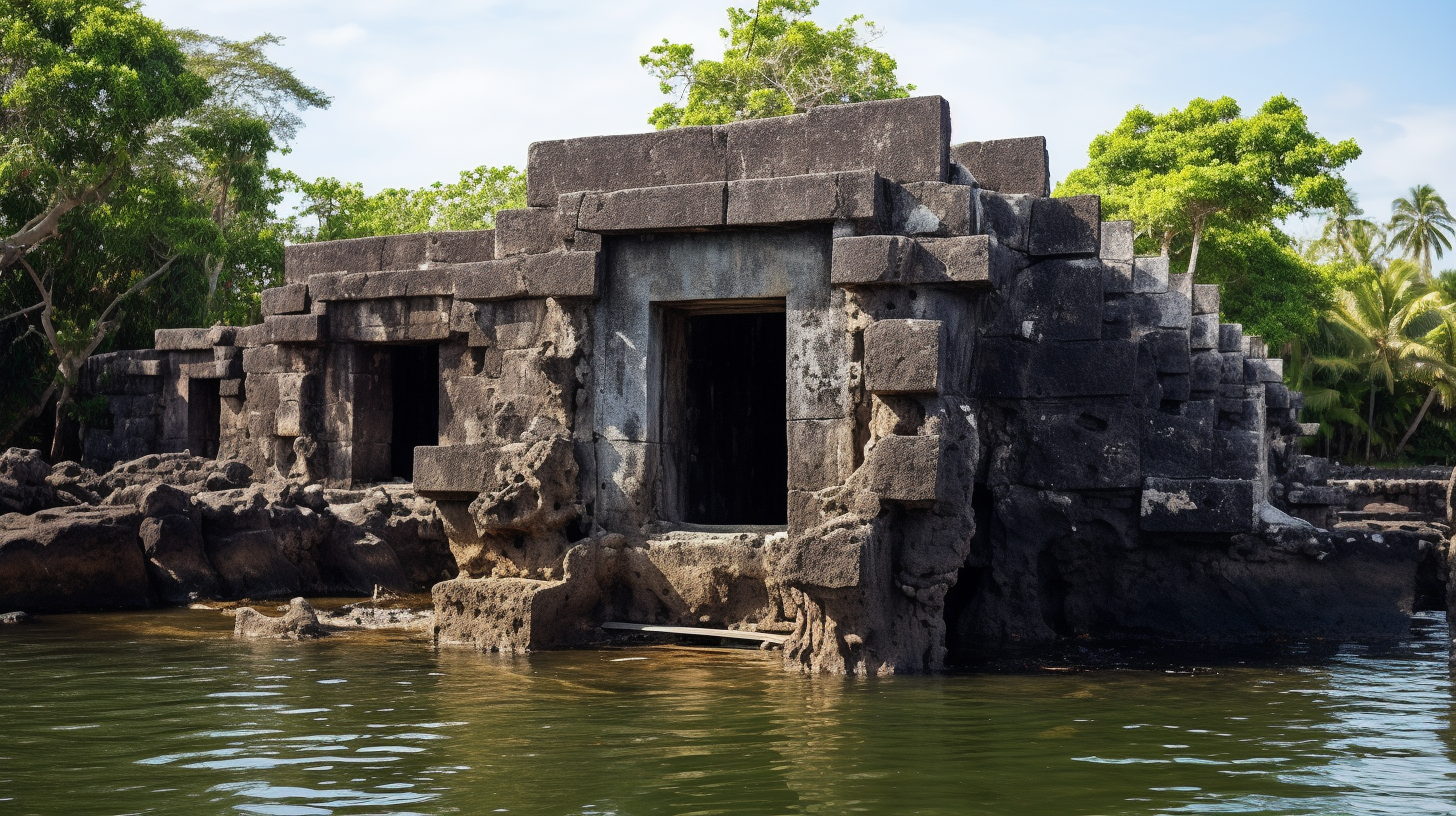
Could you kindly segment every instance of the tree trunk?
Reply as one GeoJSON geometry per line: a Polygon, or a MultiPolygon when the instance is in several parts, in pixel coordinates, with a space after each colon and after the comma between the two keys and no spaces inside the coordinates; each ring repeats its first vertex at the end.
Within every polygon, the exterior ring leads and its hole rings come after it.
{"type": "Polygon", "coordinates": [[[61,386],[61,391],[56,403],[56,410],[50,454],[49,459],[52,464],[64,460],[66,447],[65,443],[66,435],[71,427],[71,423],[67,420],[65,410],[69,403],[74,389],[68,382],[61,386]]]}
{"type": "Polygon", "coordinates": [[[0,448],[8,447],[11,440],[15,434],[25,423],[41,414],[45,409],[56,389],[56,385],[51,383],[32,408],[27,409],[18,416],[10,427],[6,428],[0,436],[0,448]]]}
{"type": "Polygon", "coordinates": [[[1372,381],[1372,387],[1368,401],[1366,443],[1365,448],[1365,459],[1367,463],[1371,460],[1371,447],[1373,439],[1373,416],[1375,401],[1376,386],[1372,381]]]}
{"type": "MultiPolygon", "coordinates": [[[[1203,225],[1201,221],[1195,223],[1192,240],[1192,244],[1188,271],[1191,276],[1195,273],[1200,248],[1203,225]]],[[[1192,279],[1196,280],[1196,276],[1192,279]]]]}
{"type": "Polygon", "coordinates": [[[1433,386],[1415,418],[1401,439],[1395,451],[1395,458],[1399,458],[1410,439],[1416,431],[1437,396],[1437,388],[1433,386]]]}
{"type": "Polygon", "coordinates": [[[1169,257],[1170,253],[1171,244],[1173,237],[1173,232],[1170,230],[1164,232],[1161,243],[1161,250],[1160,255],[1165,258],[1169,257]]]}

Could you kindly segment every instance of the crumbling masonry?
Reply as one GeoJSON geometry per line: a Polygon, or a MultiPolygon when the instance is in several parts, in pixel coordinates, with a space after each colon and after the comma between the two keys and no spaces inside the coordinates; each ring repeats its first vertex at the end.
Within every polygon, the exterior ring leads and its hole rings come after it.
{"type": "Polygon", "coordinates": [[[460,576],[434,585],[438,639],[506,652],[599,640],[604,620],[784,632],[786,663],[816,672],[873,673],[937,670],[951,661],[1067,642],[1171,641],[1221,643],[1301,637],[1386,637],[1405,631],[1421,542],[1411,535],[1329,532],[1292,517],[1329,515],[1285,500],[1319,493],[1321,462],[1297,454],[1301,397],[1282,385],[1281,361],[1237,325],[1219,323],[1219,290],[1170,273],[1166,258],[1134,256],[1131,222],[1102,222],[1097,197],[1050,198],[1042,138],[951,144],[949,106],[938,96],[819,108],[806,114],[718,126],[537,143],[530,147],[528,208],[498,213],[496,230],[367,238],[288,247],[285,286],[264,292],[262,325],[157,332],[156,349],[98,357],[87,373],[92,392],[111,395],[112,427],[86,431],[86,457],[96,463],[180,450],[246,463],[259,476],[345,488],[403,478],[437,506],[460,576]]]}

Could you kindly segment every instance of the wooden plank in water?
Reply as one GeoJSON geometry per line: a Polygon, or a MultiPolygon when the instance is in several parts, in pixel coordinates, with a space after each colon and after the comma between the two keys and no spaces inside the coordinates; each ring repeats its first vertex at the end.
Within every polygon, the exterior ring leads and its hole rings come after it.
{"type": "Polygon", "coordinates": [[[781,644],[788,640],[788,635],[737,630],[655,625],[620,622],[607,622],[600,625],[605,629],[609,629],[726,638],[748,640],[781,644]]]}

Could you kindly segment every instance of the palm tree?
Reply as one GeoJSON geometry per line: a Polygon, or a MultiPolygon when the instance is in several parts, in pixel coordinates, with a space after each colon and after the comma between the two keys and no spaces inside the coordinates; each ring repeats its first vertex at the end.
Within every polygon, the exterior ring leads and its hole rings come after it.
{"type": "Polygon", "coordinates": [[[1424,313],[1419,319],[1423,323],[1436,322],[1436,327],[1424,336],[1423,344],[1437,353],[1438,359],[1418,361],[1412,365],[1410,372],[1412,379],[1431,386],[1420,408],[1395,449],[1394,456],[1398,459],[1438,397],[1443,408],[1449,409],[1456,404],[1456,314],[1452,314],[1452,304],[1446,303],[1438,309],[1424,313]]]}
{"type": "Polygon", "coordinates": [[[1378,272],[1384,269],[1389,251],[1389,244],[1384,230],[1377,224],[1362,219],[1349,221],[1347,225],[1347,234],[1343,244],[1343,254],[1360,264],[1378,272]]]}
{"type": "Polygon", "coordinates": [[[1332,324],[1353,353],[1351,358],[1371,385],[1367,405],[1365,458],[1369,461],[1374,434],[1374,414],[1376,393],[1382,385],[1393,395],[1397,380],[1419,375],[1446,365],[1439,351],[1427,344],[1427,336],[1443,323],[1440,295],[1423,280],[1421,270],[1409,261],[1397,260],[1383,270],[1373,270],[1369,277],[1339,294],[1338,302],[1330,317],[1332,324]]]}
{"type": "Polygon", "coordinates": [[[1318,257],[1335,259],[1354,256],[1353,246],[1357,232],[1363,230],[1367,235],[1378,231],[1378,227],[1371,221],[1358,217],[1365,213],[1358,205],[1356,196],[1351,192],[1347,201],[1324,211],[1325,220],[1323,224],[1321,237],[1315,241],[1311,248],[1318,257]]]}
{"type": "Polygon", "coordinates": [[[1442,197],[1428,184],[1411,188],[1409,198],[1398,198],[1392,202],[1391,245],[1404,249],[1408,257],[1420,262],[1424,277],[1429,279],[1432,267],[1432,255],[1438,258],[1443,257],[1444,251],[1452,248],[1452,234],[1456,232],[1456,222],[1442,197]]]}

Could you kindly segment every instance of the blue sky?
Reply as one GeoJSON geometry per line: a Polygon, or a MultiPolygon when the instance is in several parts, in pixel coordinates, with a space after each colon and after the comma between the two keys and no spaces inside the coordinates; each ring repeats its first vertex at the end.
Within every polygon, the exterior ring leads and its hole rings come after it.
{"type": "MultiPolygon", "coordinates": [[[[956,141],[1040,134],[1047,136],[1055,178],[1084,163],[1086,145],[1137,103],[1159,112],[1199,96],[1232,95],[1250,112],[1271,95],[1285,93],[1301,102],[1315,130],[1332,139],[1355,137],[1366,153],[1345,173],[1371,216],[1386,217],[1391,199],[1416,183],[1432,183],[1456,204],[1456,18],[1453,0],[1385,3],[1299,2],[941,2],[898,0],[823,0],[815,18],[828,24],[861,12],[884,29],[878,46],[898,59],[900,80],[951,101],[956,141]]],[[[484,164],[523,164],[531,140],[646,130],[646,115],[663,99],[636,59],[664,37],[697,45],[703,56],[721,52],[717,31],[725,23],[724,0],[612,0],[608,2],[461,0],[154,0],[144,10],[165,23],[241,39],[268,31],[288,38],[275,58],[335,98],[331,109],[306,113],[307,126],[281,165],[304,175],[362,181],[368,191],[454,179],[460,170],[484,164]]]]}

